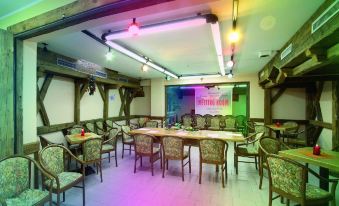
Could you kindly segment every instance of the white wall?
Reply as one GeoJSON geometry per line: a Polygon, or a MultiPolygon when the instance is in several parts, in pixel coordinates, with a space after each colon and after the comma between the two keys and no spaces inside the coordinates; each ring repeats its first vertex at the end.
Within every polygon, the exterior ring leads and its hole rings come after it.
{"type": "Polygon", "coordinates": [[[157,79],[152,79],[151,82],[151,116],[165,116],[165,82],[164,78],[159,78],[157,79]]]}
{"type": "Polygon", "coordinates": [[[36,134],[37,136],[36,129],[37,126],[36,121],[36,90],[37,92],[36,84],[36,80],[37,72],[36,74],[37,62],[36,56],[37,52],[37,43],[29,41],[24,41],[23,44],[23,95],[22,99],[23,107],[23,144],[37,141],[36,134]]]}
{"type": "Polygon", "coordinates": [[[144,86],[143,89],[145,96],[143,97],[138,97],[134,98],[131,104],[131,106],[130,111],[132,115],[151,115],[151,87],[149,86],[144,86]]]}
{"type": "MultiPolygon", "coordinates": [[[[325,82],[322,94],[320,100],[320,105],[324,122],[332,123],[332,86],[331,82],[325,82]]],[[[331,150],[332,148],[332,130],[326,129],[324,128],[319,138],[317,143],[325,149],[327,149],[331,150]]]]}

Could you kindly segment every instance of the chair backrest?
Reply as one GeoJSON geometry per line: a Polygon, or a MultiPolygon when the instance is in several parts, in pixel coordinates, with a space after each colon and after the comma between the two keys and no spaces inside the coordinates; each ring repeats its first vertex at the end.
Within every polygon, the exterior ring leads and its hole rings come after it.
{"type": "Polygon", "coordinates": [[[138,126],[140,127],[144,127],[146,122],[147,122],[148,118],[146,117],[140,117],[138,120],[138,126]]]}
{"type": "Polygon", "coordinates": [[[185,127],[191,127],[192,125],[192,118],[190,114],[186,114],[182,116],[182,125],[185,127]]]}
{"type": "Polygon", "coordinates": [[[294,161],[287,158],[281,157],[277,155],[267,155],[267,160],[269,175],[269,180],[273,191],[282,191],[295,198],[301,199],[305,199],[307,171],[306,167],[297,162],[294,161]]]}
{"type": "Polygon", "coordinates": [[[206,127],[210,127],[211,125],[211,119],[213,116],[209,114],[205,114],[204,116],[206,124],[206,127]]]}
{"type": "Polygon", "coordinates": [[[257,132],[259,133],[255,133],[253,137],[254,137],[254,140],[252,141],[257,152],[258,150],[259,152],[259,143],[260,139],[264,136],[264,132],[257,132]]]}
{"type": "Polygon", "coordinates": [[[213,116],[211,119],[210,126],[214,128],[220,128],[220,116],[213,116]]]}
{"type": "Polygon", "coordinates": [[[88,132],[97,133],[95,131],[95,127],[94,123],[90,122],[89,122],[85,124],[85,126],[88,132]]]}
{"type": "Polygon", "coordinates": [[[68,129],[68,134],[80,134],[82,129],[84,128],[80,125],[74,125],[72,128],[68,129]]]}
{"type": "Polygon", "coordinates": [[[122,135],[123,141],[125,141],[131,139],[132,139],[131,135],[128,134],[131,129],[129,126],[125,125],[123,125],[122,127],[121,125],[122,135]]]}
{"type": "Polygon", "coordinates": [[[117,128],[112,128],[109,132],[109,139],[108,143],[112,145],[113,146],[115,146],[117,141],[117,135],[119,131],[117,128]]]}
{"type": "Polygon", "coordinates": [[[104,126],[103,122],[102,121],[98,121],[94,124],[96,124],[97,132],[99,135],[103,135],[105,133],[104,126]]]}
{"type": "Polygon", "coordinates": [[[199,147],[200,157],[202,161],[202,162],[209,163],[214,164],[212,163],[219,164],[223,164],[225,161],[225,157],[226,159],[225,152],[226,154],[228,148],[228,144],[224,141],[217,139],[205,138],[207,139],[201,139],[199,142],[199,147]]]}
{"type": "Polygon", "coordinates": [[[147,121],[144,125],[146,126],[144,127],[157,128],[158,126],[158,122],[156,121],[147,121]]]}
{"type": "Polygon", "coordinates": [[[0,160],[0,200],[7,199],[18,195],[22,192],[30,187],[31,169],[31,162],[33,162],[32,158],[21,156],[13,156],[0,160]]]}
{"type": "Polygon", "coordinates": [[[162,138],[162,142],[164,154],[165,158],[170,159],[182,159],[184,151],[184,148],[183,139],[179,137],[166,136],[162,138]]]}
{"type": "Polygon", "coordinates": [[[293,121],[286,121],[288,122],[284,122],[283,125],[286,126],[290,126],[294,128],[290,129],[288,129],[284,132],[287,133],[293,133],[298,132],[299,128],[299,126],[297,122],[293,121]]]}
{"type": "Polygon", "coordinates": [[[151,155],[153,152],[153,147],[154,137],[150,135],[142,134],[138,134],[133,136],[134,138],[135,151],[137,154],[146,155],[151,155]]]}
{"type": "Polygon", "coordinates": [[[206,127],[206,121],[205,117],[204,117],[200,115],[195,115],[195,125],[196,125],[195,127],[199,129],[205,129],[206,127]]]}
{"type": "Polygon", "coordinates": [[[113,127],[113,121],[111,120],[105,120],[105,124],[110,127],[113,127]]]}
{"type": "Polygon", "coordinates": [[[236,119],[235,117],[231,115],[227,115],[225,118],[225,128],[228,129],[235,129],[236,127],[236,119]]]}
{"type": "Polygon", "coordinates": [[[276,138],[268,137],[264,137],[259,140],[259,146],[261,150],[262,151],[266,154],[278,154],[278,153],[281,149],[281,145],[280,141],[276,138]]]}
{"type": "Polygon", "coordinates": [[[61,173],[64,172],[65,166],[64,157],[66,149],[67,150],[64,146],[58,145],[49,145],[41,150],[39,153],[39,161],[43,168],[53,175],[56,176],[61,173]]]}
{"type": "Polygon", "coordinates": [[[102,145],[102,138],[92,138],[86,140],[82,143],[83,155],[83,160],[87,162],[99,160],[101,159],[102,145]]]}

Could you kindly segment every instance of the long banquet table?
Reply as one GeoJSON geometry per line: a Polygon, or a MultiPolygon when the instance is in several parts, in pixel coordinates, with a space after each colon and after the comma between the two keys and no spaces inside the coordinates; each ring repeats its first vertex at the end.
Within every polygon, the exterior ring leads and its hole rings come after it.
{"type": "Polygon", "coordinates": [[[215,131],[207,130],[191,131],[179,130],[160,128],[138,128],[140,129],[136,129],[129,132],[131,135],[140,134],[145,134],[152,135],[156,137],[170,136],[174,136],[184,138],[184,139],[193,143],[197,143],[200,139],[205,138],[211,138],[220,139],[225,141],[236,142],[244,142],[245,138],[243,137],[242,133],[238,132],[222,131],[215,131]]]}

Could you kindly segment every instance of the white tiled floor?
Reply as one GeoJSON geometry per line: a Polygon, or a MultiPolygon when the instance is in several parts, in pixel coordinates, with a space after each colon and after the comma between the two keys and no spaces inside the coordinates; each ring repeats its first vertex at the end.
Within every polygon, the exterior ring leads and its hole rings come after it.
{"type": "MultiPolygon", "coordinates": [[[[259,206],[268,205],[268,179],[264,178],[262,191],[258,189],[259,179],[258,173],[253,164],[240,163],[239,174],[235,175],[235,170],[233,166],[233,144],[229,144],[228,157],[228,180],[225,188],[222,188],[221,181],[221,172],[217,174],[213,165],[203,165],[203,176],[201,186],[199,183],[199,157],[198,148],[192,148],[192,173],[188,174],[188,167],[185,168],[185,181],[182,182],[181,177],[179,161],[173,161],[169,163],[169,169],[165,174],[165,178],[162,178],[162,172],[159,161],[155,165],[154,176],[151,176],[150,166],[148,162],[148,159],[144,158],[142,168],[138,167],[136,174],[133,173],[134,161],[134,153],[125,155],[124,159],[121,159],[121,145],[118,145],[118,168],[113,161],[109,164],[107,158],[103,162],[103,183],[100,183],[100,176],[94,174],[86,177],[86,205],[91,206],[104,206],[108,205],[125,206],[140,206],[144,205],[151,206],[155,205],[166,206],[259,206]]],[[[73,188],[66,192],[66,201],[61,205],[82,205],[82,197],[81,189],[73,188]]],[[[278,198],[273,205],[282,205],[278,198]]]]}

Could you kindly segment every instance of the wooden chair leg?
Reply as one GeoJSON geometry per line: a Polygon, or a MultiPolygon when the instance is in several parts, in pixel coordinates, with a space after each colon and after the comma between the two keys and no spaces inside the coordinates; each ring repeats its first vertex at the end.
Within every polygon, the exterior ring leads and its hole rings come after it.
{"type": "Polygon", "coordinates": [[[108,152],[108,156],[109,162],[110,164],[110,156],[111,158],[110,152],[108,152]]]}
{"type": "Polygon", "coordinates": [[[269,206],[272,206],[272,192],[270,188],[269,195],[269,206]]]}
{"type": "Polygon", "coordinates": [[[191,146],[189,146],[189,151],[188,155],[189,163],[189,173],[191,173],[191,156],[190,149],[191,151],[191,146]]]}
{"type": "Polygon", "coordinates": [[[228,175],[227,170],[228,172],[227,167],[227,162],[226,160],[224,169],[225,171],[225,176],[226,182],[228,179],[228,175]]]}
{"type": "Polygon", "coordinates": [[[202,163],[200,160],[199,167],[199,184],[201,184],[202,168],[202,163]]]}
{"type": "Polygon", "coordinates": [[[225,184],[224,181],[225,183],[224,176],[224,170],[225,169],[221,168],[222,172],[221,171],[222,181],[222,187],[225,188],[225,184]]]}
{"type": "Polygon", "coordinates": [[[134,173],[136,173],[136,168],[137,158],[137,154],[135,152],[135,160],[134,169],[134,173]]]}
{"type": "Polygon", "coordinates": [[[257,157],[254,157],[255,161],[255,166],[257,171],[258,169],[258,167],[257,164],[258,166],[257,157]]]}
{"type": "Polygon", "coordinates": [[[142,167],[142,156],[140,156],[140,167],[142,167]]]}
{"type": "Polygon", "coordinates": [[[182,181],[184,181],[184,161],[182,158],[181,162],[182,172],[182,181]]]}
{"type": "Polygon", "coordinates": [[[165,167],[165,162],[166,160],[164,156],[163,160],[160,161],[163,161],[164,168],[163,166],[162,170],[162,176],[164,179],[165,167]]]}
{"type": "Polygon", "coordinates": [[[154,176],[153,165],[154,161],[153,160],[153,156],[150,157],[151,161],[151,166],[152,176],[154,176]]]}
{"type": "Polygon", "coordinates": [[[131,156],[131,146],[133,145],[130,145],[129,149],[129,153],[131,156]]]}
{"type": "Polygon", "coordinates": [[[57,206],[60,206],[60,193],[57,193],[57,206]]]}
{"type": "Polygon", "coordinates": [[[160,151],[160,168],[162,169],[163,168],[162,159],[162,151],[160,151]]]}
{"type": "Polygon", "coordinates": [[[116,167],[118,167],[117,156],[117,150],[115,148],[115,159],[116,167]]]}
{"type": "Polygon", "coordinates": [[[65,202],[65,192],[63,192],[63,202],[65,202]]]}
{"type": "Polygon", "coordinates": [[[83,206],[85,206],[85,180],[84,177],[82,183],[83,181],[83,206]]]}
{"type": "Polygon", "coordinates": [[[260,176],[259,189],[262,189],[263,173],[263,171],[261,168],[261,170],[260,174],[261,172],[260,176]]]}
{"type": "Polygon", "coordinates": [[[235,165],[236,171],[237,176],[238,174],[238,157],[235,153],[234,155],[235,165]]]}
{"type": "Polygon", "coordinates": [[[168,171],[168,164],[169,160],[167,158],[166,164],[166,168],[168,171]]]}
{"type": "Polygon", "coordinates": [[[122,160],[124,156],[124,149],[125,151],[124,146],[124,142],[122,145],[122,160]]]}
{"type": "Polygon", "coordinates": [[[100,170],[100,174],[101,182],[103,182],[102,173],[102,162],[100,160],[99,164],[100,170]]]}

